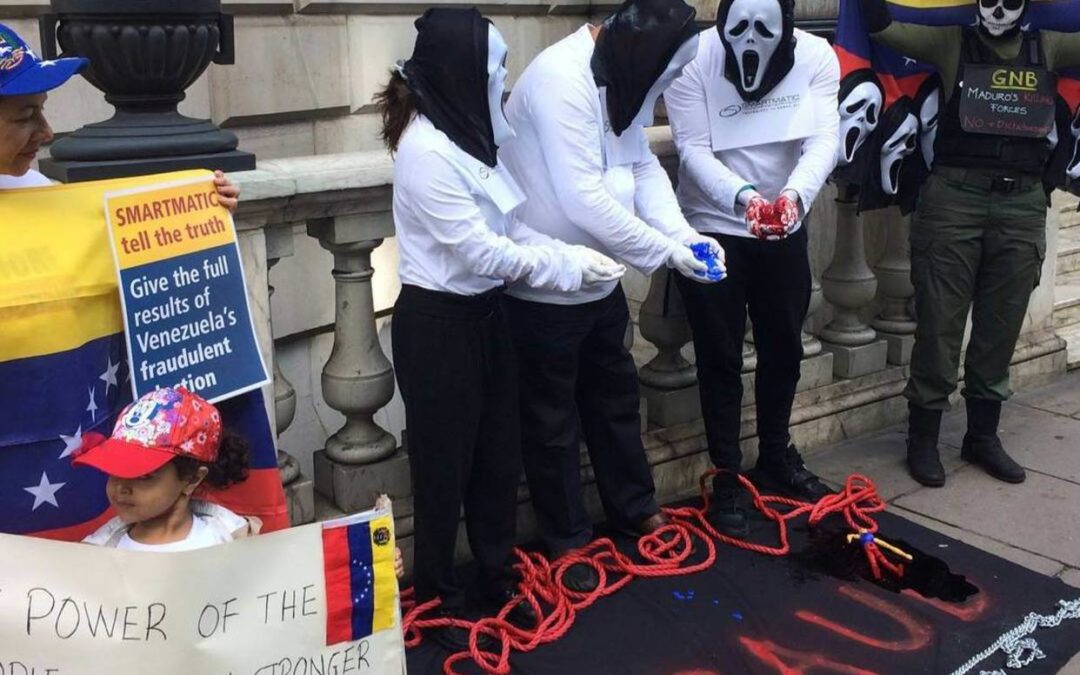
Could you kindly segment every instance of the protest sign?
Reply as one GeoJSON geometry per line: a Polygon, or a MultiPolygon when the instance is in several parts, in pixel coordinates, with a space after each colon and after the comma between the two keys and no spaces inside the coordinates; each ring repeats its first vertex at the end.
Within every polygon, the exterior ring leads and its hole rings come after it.
{"type": "Polygon", "coordinates": [[[327,525],[313,524],[201,550],[173,553],[138,552],[0,534],[0,675],[347,675],[351,674],[400,675],[404,672],[404,650],[394,563],[393,521],[389,511],[372,511],[327,525]]]}
{"type": "Polygon", "coordinates": [[[158,387],[182,385],[214,403],[270,382],[256,341],[233,223],[228,211],[219,204],[211,175],[206,177],[134,188],[105,194],[105,211],[119,277],[133,390],[136,398],[158,387]]]}

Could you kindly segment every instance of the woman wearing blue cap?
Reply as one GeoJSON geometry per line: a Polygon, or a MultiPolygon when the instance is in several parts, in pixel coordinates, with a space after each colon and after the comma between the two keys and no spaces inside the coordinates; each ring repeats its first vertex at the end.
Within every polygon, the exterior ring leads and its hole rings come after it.
{"type": "MultiPolygon", "coordinates": [[[[53,141],[53,132],[44,115],[44,108],[48,92],[62,85],[87,65],[88,61],[82,58],[65,58],[49,61],[40,59],[25,41],[7,26],[0,24],[0,189],[46,186],[51,184],[47,177],[30,168],[41,147],[53,141]]],[[[230,183],[221,172],[216,172],[215,179],[222,205],[234,211],[238,201],[239,189],[230,183]]]]}

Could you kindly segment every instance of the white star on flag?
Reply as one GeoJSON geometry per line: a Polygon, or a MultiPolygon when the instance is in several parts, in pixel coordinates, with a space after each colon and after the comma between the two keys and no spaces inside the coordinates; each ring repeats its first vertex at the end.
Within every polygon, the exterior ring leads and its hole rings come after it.
{"type": "Polygon", "coordinates": [[[118,386],[117,373],[120,363],[112,364],[111,355],[108,359],[108,364],[106,370],[98,378],[106,383],[106,388],[105,395],[108,396],[109,386],[118,386]]]}
{"type": "Polygon", "coordinates": [[[61,459],[71,456],[81,445],[82,441],[81,424],[73,435],[69,436],[60,434],[60,439],[64,442],[65,446],[63,453],[58,457],[61,459]]]}
{"type": "Polygon", "coordinates": [[[86,409],[86,411],[91,413],[92,421],[96,421],[96,412],[98,408],[96,404],[94,389],[93,387],[89,387],[89,403],[86,409]]]}
{"type": "Polygon", "coordinates": [[[56,507],[59,506],[55,496],[57,491],[67,483],[62,482],[58,483],[50,483],[46,473],[44,471],[38,486],[25,487],[23,489],[34,496],[34,503],[32,509],[34,511],[45,503],[49,503],[56,507]]]}

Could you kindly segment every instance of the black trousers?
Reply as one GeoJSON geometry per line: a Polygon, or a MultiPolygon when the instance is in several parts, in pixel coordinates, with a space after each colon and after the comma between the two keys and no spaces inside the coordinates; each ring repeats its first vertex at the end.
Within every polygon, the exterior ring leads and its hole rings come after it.
{"type": "Polygon", "coordinates": [[[657,513],[652,476],[641,441],[638,380],[635,365],[623,342],[629,318],[625,295],[619,286],[603,300],[577,305],[557,305],[506,298],[506,304],[520,369],[522,446],[525,470],[542,538],[552,556],[586,544],[592,537],[591,523],[584,504],[580,474],[580,438],[583,433],[608,521],[629,527],[657,513]]]}
{"type": "Polygon", "coordinates": [[[676,282],[684,300],[695,347],[701,402],[710,456],[716,467],[737,471],[741,468],[742,454],[739,443],[742,399],[742,358],[747,309],[750,316],[757,355],[755,389],[759,446],[762,457],[784,450],[790,444],[789,426],[792,405],[800,373],[802,355],[801,328],[808,310],[812,284],[808,256],[806,222],[796,233],[779,242],[724,235],[714,235],[726,252],[727,278],[713,285],[703,285],[675,274],[676,282]]]}
{"type": "Polygon", "coordinates": [[[430,291],[406,284],[396,304],[392,326],[394,365],[406,411],[407,443],[413,480],[415,545],[415,589],[419,601],[441,596],[444,606],[456,610],[464,604],[464,594],[455,574],[454,554],[460,512],[463,506],[468,540],[478,565],[481,585],[507,582],[516,529],[516,493],[521,473],[517,378],[514,357],[500,295],[494,292],[475,297],[430,291]]]}

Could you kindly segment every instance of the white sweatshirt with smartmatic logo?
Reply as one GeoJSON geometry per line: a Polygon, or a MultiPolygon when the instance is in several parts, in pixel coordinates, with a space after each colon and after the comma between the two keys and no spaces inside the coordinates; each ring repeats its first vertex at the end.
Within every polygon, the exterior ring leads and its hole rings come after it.
{"type": "Polygon", "coordinates": [[[837,57],[827,41],[796,28],[795,65],[790,73],[760,102],[748,104],[723,80],[726,54],[716,27],[702,33],[698,54],[675,83],[663,94],[680,160],[678,198],[688,222],[699,232],[749,237],[742,211],[736,204],[736,195],[750,183],[768,200],[775,200],[784,188],[797,191],[804,209],[809,208],[835,167],[839,141],[838,89],[840,72],[837,57]],[[738,145],[714,152],[710,114],[726,116],[743,109],[787,108],[788,100],[783,98],[788,80],[805,79],[807,86],[794,88],[797,95],[809,97],[801,107],[791,109],[790,115],[804,115],[805,137],[792,140],[762,143],[760,135],[748,134],[745,125],[737,136],[738,145]],[[707,102],[706,87],[713,87],[713,112],[707,102]]]}

